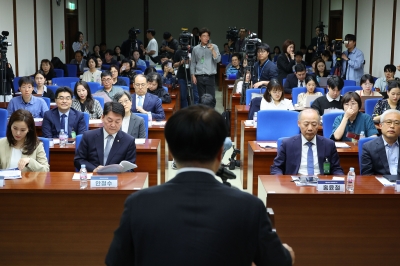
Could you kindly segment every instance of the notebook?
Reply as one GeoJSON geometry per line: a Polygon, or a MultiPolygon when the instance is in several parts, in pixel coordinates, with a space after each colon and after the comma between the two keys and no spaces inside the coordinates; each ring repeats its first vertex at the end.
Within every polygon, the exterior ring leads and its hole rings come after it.
{"type": "Polygon", "coordinates": [[[315,101],[316,98],[317,100],[317,98],[322,96],[320,95],[321,96],[316,95],[309,95],[311,96],[307,96],[306,99],[305,107],[311,107],[311,102],[315,101]]]}
{"type": "Polygon", "coordinates": [[[400,176],[396,175],[384,175],[382,176],[391,182],[396,182],[396,180],[400,180],[400,176]]]}
{"type": "Polygon", "coordinates": [[[319,77],[319,81],[318,84],[319,82],[319,87],[325,88],[327,87],[327,83],[328,77],[319,77]]]}

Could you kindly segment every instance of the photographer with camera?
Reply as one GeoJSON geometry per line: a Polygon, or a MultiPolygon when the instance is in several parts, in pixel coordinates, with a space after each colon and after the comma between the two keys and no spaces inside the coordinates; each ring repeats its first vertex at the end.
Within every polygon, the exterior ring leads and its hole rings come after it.
{"type": "Polygon", "coordinates": [[[168,58],[172,58],[175,52],[176,51],[177,51],[179,46],[179,42],[175,39],[173,37],[170,32],[164,32],[163,37],[164,40],[162,42],[161,47],[160,49],[162,53],[166,53],[168,58]]]}
{"type": "Polygon", "coordinates": [[[4,73],[3,70],[2,64],[0,64],[0,102],[9,102],[12,98],[12,92],[11,90],[13,86],[14,73],[11,64],[7,62],[7,59],[3,62],[2,57],[2,53],[0,53],[0,62],[4,63],[5,69],[4,73]]]}
{"type": "Polygon", "coordinates": [[[133,50],[139,50],[140,56],[143,60],[145,59],[144,56],[143,51],[139,48],[144,45],[142,41],[137,39],[137,34],[141,33],[140,32],[140,30],[135,28],[136,27],[132,27],[128,32],[129,35],[129,39],[124,41],[121,46],[121,53],[127,58],[129,58],[132,54],[133,50]]]}
{"type": "Polygon", "coordinates": [[[271,61],[267,58],[269,58],[270,48],[268,44],[264,43],[261,44],[257,46],[257,60],[258,60],[254,65],[254,73],[252,81],[253,83],[253,87],[255,88],[259,88],[265,86],[267,86],[270,80],[274,78],[276,79],[278,76],[278,69],[276,65],[271,61]]]}

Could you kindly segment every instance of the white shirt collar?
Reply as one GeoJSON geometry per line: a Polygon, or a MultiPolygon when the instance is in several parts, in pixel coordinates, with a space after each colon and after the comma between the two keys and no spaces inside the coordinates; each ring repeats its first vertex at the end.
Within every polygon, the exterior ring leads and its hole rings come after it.
{"type": "Polygon", "coordinates": [[[336,98],[334,99],[330,97],[328,93],[326,95],[328,101],[330,102],[334,101],[334,100],[339,102],[340,100],[340,95],[336,98]]]}
{"type": "Polygon", "coordinates": [[[311,142],[316,146],[316,136],[314,136],[314,138],[310,141],[308,141],[301,133],[302,145],[303,147],[306,143],[311,142]]]}
{"type": "MultiPolygon", "coordinates": [[[[109,135],[110,135],[104,128],[103,126],[103,137],[105,141],[108,136],[109,135]]],[[[113,134],[112,133],[113,139],[115,139],[118,132],[117,132],[113,134]]]]}

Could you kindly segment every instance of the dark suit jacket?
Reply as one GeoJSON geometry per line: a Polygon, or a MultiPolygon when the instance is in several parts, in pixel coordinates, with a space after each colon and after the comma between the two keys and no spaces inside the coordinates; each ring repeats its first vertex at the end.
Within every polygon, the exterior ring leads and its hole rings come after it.
{"type": "Polygon", "coordinates": [[[143,118],[136,115],[132,113],[130,117],[130,119],[127,133],[135,138],[146,138],[146,134],[144,120],[143,118]]]}
{"type": "MultiPolygon", "coordinates": [[[[84,68],[87,67],[87,63],[86,59],[82,59],[81,63],[78,67],[78,69],[79,67],[78,72],[84,72],[84,68]]],[[[73,58],[70,62],[70,64],[78,64],[76,60],[74,59],[73,58]]],[[[65,77],[65,74],[64,75],[65,77]]]]}
{"type": "Polygon", "coordinates": [[[278,77],[280,84],[282,84],[282,80],[288,76],[286,75],[293,73],[293,67],[295,64],[295,60],[291,60],[289,61],[285,53],[283,53],[279,55],[277,59],[278,77]]]}
{"type": "MultiPolygon", "coordinates": [[[[287,175],[294,175],[298,174],[299,169],[301,161],[302,145],[301,134],[294,136],[283,140],[277,156],[274,160],[274,162],[271,168],[271,175],[278,175],[282,174],[287,175]]],[[[331,140],[318,135],[316,135],[317,148],[319,168],[320,168],[320,173],[324,173],[323,168],[323,163],[327,157],[331,167],[330,174],[344,175],[344,172],[340,166],[339,157],[335,145],[335,143],[331,140]]]]}
{"type": "Polygon", "coordinates": [[[130,195],[126,201],[119,228],[114,233],[114,238],[109,249],[106,259],[106,265],[234,265],[251,265],[252,260],[258,265],[291,265],[291,259],[289,253],[283,247],[276,233],[271,230],[271,224],[266,212],[265,207],[261,201],[252,195],[227,187],[216,180],[214,176],[203,172],[183,172],[164,184],[148,188],[130,195]],[[168,198],[168,205],[164,202],[168,198]]]}
{"type": "MultiPolygon", "coordinates": [[[[165,120],[165,114],[162,105],[161,100],[156,96],[149,93],[146,93],[144,102],[143,103],[143,109],[146,111],[151,112],[153,121],[154,120],[165,120]]],[[[131,111],[134,113],[139,113],[136,109],[136,93],[132,94],[132,106],[131,111]]]]}
{"type": "MultiPolygon", "coordinates": [[[[365,143],[362,148],[361,167],[361,175],[391,175],[385,148],[382,136],[379,137],[365,143]]],[[[400,156],[398,156],[398,164],[397,175],[400,175],[400,156]]],[[[400,144],[400,137],[398,140],[400,144]]]]}
{"type": "MultiPolygon", "coordinates": [[[[103,161],[104,159],[104,142],[103,127],[98,129],[86,131],[83,135],[77,151],[74,158],[74,164],[77,169],[80,169],[81,164],[85,164],[88,172],[91,172],[100,165],[104,165],[103,161]]],[[[131,136],[119,130],[115,138],[105,165],[118,164],[124,160],[135,163],[136,159],[136,150],[135,139],[131,136]]]]}
{"type": "MultiPolygon", "coordinates": [[[[287,75],[286,80],[284,86],[284,92],[286,93],[290,93],[291,95],[293,87],[298,87],[298,79],[295,73],[290,73],[292,74],[287,75]]],[[[303,87],[306,87],[305,80],[305,78],[303,82],[303,87]]],[[[310,76],[310,74],[306,74],[306,77],[310,76]]]]}
{"type": "MultiPolygon", "coordinates": [[[[48,138],[58,138],[59,136],[61,126],[60,123],[60,117],[59,113],[58,108],[54,108],[45,112],[43,119],[42,126],[42,133],[43,137],[48,138]]],[[[76,135],[83,134],[86,130],[86,124],[84,118],[84,114],[70,107],[68,118],[68,135],[71,139],[71,131],[75,131],[76,135]]]]}

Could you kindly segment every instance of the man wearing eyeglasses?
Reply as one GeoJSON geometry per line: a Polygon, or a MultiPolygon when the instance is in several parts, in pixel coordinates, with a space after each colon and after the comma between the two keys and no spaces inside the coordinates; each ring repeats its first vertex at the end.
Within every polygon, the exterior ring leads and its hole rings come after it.
{"type": "Polygon", "coordinates": [[[140,113],[147,114],[152,116],[152,120],[165,120],[165,114],[162,105],[161,99],[154,95],[147,93],[148,86],[147,77],[141,74],[137,74],[135,78],[134,83],[135,92],[132,96],[132,107],[131,109],[133,113],[140,113]]]}
{"type": "Polygon", "coordinates": [[[259,88],[267,86],[270,80],[278,77],[278,69],[276,65],[271,61],[269,59],[270,48],[268,44],[264,43],[257,47],[257,59],[258,61],[254,64],[254,68],[253,72],[254,74],[252,78],[253,88],[259,88]]]}
{"type": "Polygon", "coordinates": [[[97,91],[96,94],[104,92],[104,94],[105,92],[110,99],[112,101],[116,93],[122,93],[123,89],[119,87],[114,87],[112,82],[113,82],[112,78],[112,74],[110,71],[106,70],[107,71],[103,71],[101,75],[101,79],[103,86],[103,88],[97,91]]]}
{"type": "Polygon", "coordinates": [[[400,111],[393,109],[389,109],[380,116],[380,124],[379,124],[382,134],[381,136],[365,143],[362,148],[361,169],[361,175],[400,175],[399,164],[400,122],[400,111]]]}
{"type": "Polygon", "coordinates": [[[75,132],[75,135],[79,135],[86,131],[87,126],[85,122],[83,113],[71,108],[72,102],[72,98],[73,94],[70,88],[66,87],[61,87],[57,89],[55,96],[57,107],[46,112],[45,112],[42,124],[42,129],[43,137],[48,138],[58,138],[60,132],[62,128],[69,138],[72,138],[71,132],[75,132]]]}

